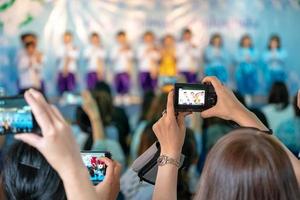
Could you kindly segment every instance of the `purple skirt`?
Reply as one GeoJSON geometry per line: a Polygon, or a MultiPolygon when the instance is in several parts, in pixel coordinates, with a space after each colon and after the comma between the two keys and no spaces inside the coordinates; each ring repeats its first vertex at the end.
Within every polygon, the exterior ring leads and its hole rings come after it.
{"type": "Polygon", "coordinates": [[[140,82],[141,86],[144,91],[153,91],[155,88],[157,84],[157,79],[153,79],[150,74],[149,72],[140,72],[139,77],[140,82]]]}
{"type": "Polygon", "coordinates": [[[197,81],[197,77],[196,73],[194,73],[186,71],[181,71],[183,72],[179,72],[186,78],[187,83],[196,83],[197,81]]]}
{"type": "Polygon", "coordinates": [[[76,79],[74,74],[72,73],[68,73],[68,74],[65,78],[61,72],[60,71],[58,78],[58,89],[60,94],[62,94],[67,91],[71,92],[75,90],[76,86],[76,79]]]}
{"type": "Polygon", "coordinates": [[[130,88],[130,77],[128,73],[124,72],[125,73],[119,73],[115,75],[115,84],[116,90],[118,94],[127,94],[129,92],[130,88]]]}
{"type": "Polygon", "coordinates": [[[96,85],[99,80],[98,79],[97,73],[95,72],[89,72],[86,77],[87,85],[87,87],[89,90],[94,89],[96,85]]]}

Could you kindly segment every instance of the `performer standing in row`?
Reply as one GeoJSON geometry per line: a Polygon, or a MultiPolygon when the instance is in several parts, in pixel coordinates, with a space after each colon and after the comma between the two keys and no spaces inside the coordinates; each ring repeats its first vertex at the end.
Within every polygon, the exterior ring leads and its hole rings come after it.
{"type": "Polygon", "coordinates": [[[159,76],[174,77],[176,77],[177,72],[176,63],[176,49],[174,37],[171,35],[167,35],[163,38],[162,42],[162,46],[160,52],[160,57],[159,76]]]}
{"type": "Polygon", "coordinates": [[[278,81],[282,81],[282,82],[286,81],[287,75],[285,63],[287,58],[287,52],[282,48],[281,43],[280,37],[278,35],[274,35],[272,36],[271,36],[268,44],[267,51],[264,53],[263,58],[264,64],[266,65],[267,71],[267,75],[266,80],[267,78],[268,89],[272,86],[273,82],[278,81]]]}
{"type": "Polygon", "coordinates": [[[258,80],[258,65],[257,67],[258,56],[257,52],[253,46],[252,41],[249,35],[244,35],[241,39],[240,43],[240,47],[236,57],[237,62],[236,77],[238,91],[245,95],[253,95],[257,92],[258,80]]]}
{"type": "Polygon", "coordinates": [[[67,91],[71,92],[75,90],[76,88],[76,76],[77,64],[79,53],[79,52],[76,48],[73,43],[73,36],[71,32],[65,32],[63,38],[63,46],[59,49],[57,51],[57,56],[59,60],[59,65],[58,84],[58,88],[59,92],[61,95],[65,92],[67,91]]]}
{"type": "Polygon", "coordinates": [[[43,60],[43,55],[37,48],[37,39],[36,35],[32,34],[26,34],[22,36],[23,47],[24,49],[19,53],[18,58],[18,64],[17,62],[19,77],[19,92],[20,94],[24,94],[27,89],[32,88],[39,90],[43,92],[42,76],[43,60]]]}
{"type": "Polygon", "coordinates": [[[104,66],[105,52],[101,44],[100,36],[96,33],[92,33],[90,36],[90,45],[85,49],[84,53],[84,57],[87,68],[87,73],[86,78],[87,88],[90,89],[94,89],[96,85],[97,81],[104,80],[104,75],[105,71],[104,70],[104,66]]]}
{"type": "Polygon", "coordinates": [[[204,72],[205,76],[215,76],[224,83],[226,83],[228,79],[228,73],[227,60],[228,56],[224,48],[223,47],[223,41],[222,36],[218,33],[212,35],[210,41],[209,45],[205,50],[204,54],[205,68],[204,72]]]}
{"type": "Polygon", "coordinates": [[[117,45],[113,48],[111,56],[111,59],[113,63],[113,70],[115,75],[114,80],[115,78],[115,84],[116,90],[118,95],[117,98],[121,98],[120,102],[121,100],[125,105],[128,101],[131,84],[132,69],[132,65],[133,53],[127,39],[126,33],[123,31],[119,31],[121,32],[118,32],[116,37],[117,45]]]}
{"type": "Polygon", "coordinates": [[[157,84],[158,64],[159,57],[160,57],[158,49],[155,43],[155,36],[152,32],[148,31],[144,33],[143,38],[143,43],[138,49],[137,56],[138,60],[139,72],[139,77],[141,88],[145,91],[153,90],[155,89],[157,84]]]}
{"type": "Polygon", "coordinates": [[[183,33],[182,34],[182,40],[178,45],[176,49],[177,58],[178,64],[177,62],[177,66],[179,73],[183,75],[188,83],[195,83],[197,80],[197,58],[199,57],[200,53],[196,47],[192,42],[192,33],[190,29],[184,29],[183,33]]]}

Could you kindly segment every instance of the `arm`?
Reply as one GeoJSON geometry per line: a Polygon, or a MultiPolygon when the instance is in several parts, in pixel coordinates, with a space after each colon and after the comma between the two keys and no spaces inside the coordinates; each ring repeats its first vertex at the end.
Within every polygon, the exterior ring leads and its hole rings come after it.
{"type": "MultiPolygon", "coordinates": [[[[175,116],[173,98],[174,93],[170,92],[168,96],[167,113],[163,115],[159,121],[153,126],[153,130],[159,141],[161,146],[161,155],[166,155],[171,158],[179,161],[184,140],[186,131],[184,119],[186,113],[180,113],[177,118],[175,116]]],[[[159,166],[157,176],[156,182],[153,195],[153,200],[173,200],[177,199],[177,185],[178,169],[175,165],[171,164],[167,164],[162,166],[159,166]]]]}
{"type": "Polygon", "coordinates": [[[92,94],[88,91],[85,91],[82,93],[83,103],[82,107],[88,116],[91,123],[92,128],[92,132],[93,140],[94,142],[98,140],[102,140],[105,138],[104,133],[104,128],[102,122],[101,116],[99,112],[99,109],[95,101],[91,95],[92,94]]]}
{"type": "MultiPolygon", "coordinates": [[[[201,113],[201,116],[204,118],[213,117],[211,116],[219,117],[226,120],[230,120],[234,121],[240,125],[240,126],[257,128],[261,130],[268,130],[260,120],[251,112],[240,103],[231,91],[221,84],[217,78],[213,77],[206,77],[202,82],[211,82],[214,87],[218,97],[217,105],[201,113]]],[[[298,181],[300,184],[300,161],[274,136],[273,136],[285,149],[290,159],[294,169],[298,181]]],[[[300,104],[298,97],[298,104],[300,104]]],[[[300,93],[298,93],[299,98],[300,93]]]]}

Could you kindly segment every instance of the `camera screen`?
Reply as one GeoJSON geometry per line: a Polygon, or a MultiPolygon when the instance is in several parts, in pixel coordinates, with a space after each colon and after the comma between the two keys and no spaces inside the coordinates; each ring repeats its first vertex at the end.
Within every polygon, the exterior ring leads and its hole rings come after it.
{"type": "Polygon", "coordinates": [[[205,104],[205,90],[186,89],[181,88],[179,88],[178,93],[178,105],[185,105],[200,106],[205,104]]]}
{"type": "Polygon", "coordinates": [[[90,180],[95,184],[96,184],[104,180],[105,175],[106,171],[106,167],[105,163],[99,160],[100,157],[105,157],[105,154],[103,153],[81,153],[82,159],[89,172],[90,176],[90,180]]]}
{"type": "Polygon", "coordinates": [[[33,132],[34,130],[33,116],[31,110],[29,106],[26,102],[24,98],[13,98],[9,99],[0,99],[0,134],[18,133],[22,132],[26,133],[27,132],[33,132]]]}

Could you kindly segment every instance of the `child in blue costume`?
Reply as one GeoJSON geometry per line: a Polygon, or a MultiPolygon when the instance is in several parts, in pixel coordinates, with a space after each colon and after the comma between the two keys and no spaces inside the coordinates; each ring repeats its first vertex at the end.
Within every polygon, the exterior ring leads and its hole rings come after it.
{"type": "Polygon", "coordinates": [[[223,43],[222,36],[218,33],[212,35],[209,46],[206,48],[204,54],[205,68],[204,72],[206,76],[215,76],[224,83],[226,83],[228,79],[227,60],[227,56],[226,52],[223,47],[223,43]]]}
{"type": "Polygon", "coordinates": [[[270,88],[275,81],[280,81],[285,82],[287,77],[287,71],[285,68],[285,64],[287,56],[287,52],[281,47],[281,41],[279,36],[278,35],[274,35],[270,37],[270,38],[267,51],[263,54],[263,61],[266,67],[266,80],[268,88],[270,88]]]}
{"type": "Polygon", "coordinates": [[[245,35],[241,38],[240,43],[240,47],[237,54],[236,58],[237,64],[236,72],[235,72],[237,87],[238,91],[245,95],[253,95],[257,92],[258,88],[258,67],[257,63],[258,59],[258,54],[256,50],[254,48],[252,44],[252,41],[249,35],[245,35]]]}

